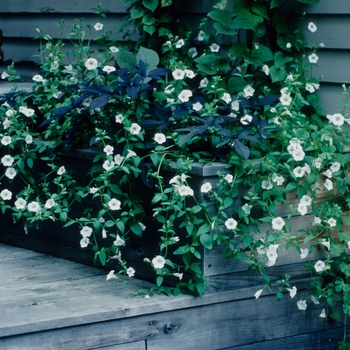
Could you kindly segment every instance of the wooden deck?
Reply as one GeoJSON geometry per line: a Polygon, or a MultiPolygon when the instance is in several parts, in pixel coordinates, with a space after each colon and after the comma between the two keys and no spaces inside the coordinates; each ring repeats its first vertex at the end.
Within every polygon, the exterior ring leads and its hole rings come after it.
{"type": "MultiPolygon", "coordinates": [[[[343,332],[340,324],[332,324],[318,317],[320,312],[319,306],[309,304],[307,311],[298,311],[296,304],[297,298],[308,297],[307,291],[298,291],[297,297],[292,300],[288,295],[278,304],[274,296],[265,293],[257,301],[253,295],[260,287],[250,278],[236,277],[236,288],[223,291],[210,292],[200,298],[187,295],[181,295],[177,297],[155,296],[148,299],[141,297],[131,297],[131,290],[135,291],[150,285],[146,282],[130,278],[127,285],[129,290],[114,280],[106,280],[106,271],[24,249],[0,244],[0,349],[50,349],[159,350],[211,350],[296,349],[336,349],[343,332]]],[[[301,289],[303,283],[299,281],[296,285],[301,289]]]]}

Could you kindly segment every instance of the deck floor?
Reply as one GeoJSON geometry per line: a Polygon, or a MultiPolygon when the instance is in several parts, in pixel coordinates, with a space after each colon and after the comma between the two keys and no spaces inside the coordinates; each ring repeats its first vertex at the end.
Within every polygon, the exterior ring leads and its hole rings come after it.
{"type": "Polygon", "coordinates": [[[128,290],[115,280],[106,280],[106,271],[24,249],[0,244],[0,349],[62,349],[169,350],[266,349],[337,349],[336,345],[342,334],[342,329],[318,317],[319,309],[310,307],[307,314],[296,309],[296,300],[291,303],[290,298],[284,298],[278,305],[271,294],[263,296],[255,301],[254,294],[258,286],[240,288],[207,294],[200,298],[184,294],[177,297],[156,296],[146,299],[142,297],[131,297],[131,291],[149,287],[149,283],[131,278],[127,283],[128,290]]]}

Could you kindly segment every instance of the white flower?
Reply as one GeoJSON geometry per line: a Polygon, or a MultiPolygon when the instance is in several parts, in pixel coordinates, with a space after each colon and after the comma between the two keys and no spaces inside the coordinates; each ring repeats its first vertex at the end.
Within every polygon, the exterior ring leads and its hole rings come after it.
{"type": "Polygon", "coordinates": [[[316,89],[315,88],[313,84],[309,83],[307,83],[305,87],[306,90],[311,93],[314,93],[316,89]]]}
{"type": "Polygon", "coordinates": [[[127,159],[131,157],[137,156],[137,154],[133,151],[129,149],[127,150],[127,154],[125,158],[126,159],[127,159]]]}
{"type": "Polygon", "coordinates": [[[5,172],[5,176],[10,179],[13,179],[16,175],[17,174],[14,168],[10,167],[8,167],[5,172]]]}
{"type": "Polygon", "coordinates": [[[115,116],[115,119],[116,123],[122,123],[122,122],[124,119],[123,115],[121,114],[119,114],[115,116]]]}
{"type": "Polygon", "coordinates": [[[332,178],[333,177],[333,173],[329,168],[327,171],[323,172],[323,176],[324,175],[329,178],[332,178]]]}
{"type": "Polygon", "coordinates": [[[305,154],[302,148],[300,147],[299,147],[291,153],[292,156],[295,161],[302,161],[304,159],[305,155],[305,154]]]}
{"type": "Polygon", "coordinates": [[[178,95],[178,99],[179,98],[181,102],[188,102],[190,97],[192,96],[192,91],[187,89],[183,90],[182,90],[180,94],[178,95]]]}
{"type": "Polygon", "coordinates": [[[103,67],[102,70],[103,71],[107,73],[108,74],[109,74],[115,71],[116,69],[116,68],[112,66],[107,65],[103,67]]]}
{"type": "Polygon", "coordinates": [[[320,169],[322,164],[322,159],[320,158],[316,158],[315,160],[314,158],[313,165],[318,169],[320,169]]]}
{"type": "Polygon", "coordinates": [[[293,170],[293,174],[294,174],[296,178],[300,178],[304,176],[305,172],[305,168],[300,166],[298,166],[293,170]]]}
{"type": "Polygon", "coordinates": [[[13,162],[14,164],[14,159],[13,157],[9,155],[6,155],[1,158],[1,163],[5,166],[12,166],[13,162]]]}
{"type": "Polygon", "coordinates": [[[119,154],[118,154],[114,156],[114,161],[116,165],[120,165],[122,162],[124,158],[125,157],[123,157],[119,154]]]}
{"type": "Polygon", "coordinates": [[[317,305],[319,304],[319,302],[315,297],[314,295],[311,295],[311,299],[314,304],[317,305]]]}
{"type": "Polygon", "coordinates": [[[109,47],[109,49],[112,53],[116,53],[120,51],[119,50],[116,46],[113,46],[109,47]]]}
{"type": "Polygon", "coordinates": [[[237,221],[235,220],[236,219],[230,218],[225,221],[225,225],[227,229],[232,230],[236,229],[237,225],[237,221]]]}
{"type": "Polygon", "coordinates": [[[115,241],[112,243],[116,246],[123,246],[125,244],[125,240],[124,240],[117,234],[115,241]]]}
{"type": "Polygon", "coordinates": [[[316,32],[317,28],[317,26],[312,22],[311,21],[308,25],[308,30],[310,30],[312,32],[316,32]]]}
{"type": "Polygon", "coordinates": [[[40,206],[38,202],[34,201],[33,201],[29,203],[28,206],[28,211],[33,212],[39,212],[40,210],[40,206]]]}
{"type": "Polygon", "coordinates": [[[209,81],[207,78],[203,78],[200,82],[199,88],[204,88],[208,85],[209,81]]]}
{"type": "Polygon", "coordinates": [[[213,52],[218,52],[220,50],[220,46],[218,44],[214,43],[210,46],[210,51],[213,52]]]}
{"type": "Polygon", "coordinates": [[[228,183],[232,183],[233,181],[233,175],[229,174],[226,174],[224,178],[228,183]]]}
{"type": "Polygon", "coordinates": [[[33,115],[34,115],[35,111],[35,110],[24,106],[20,106],[19,109],[19,111],[25,115],[25,116],[29,117],[33,115]]]}
{"type": "Polygon", "coordinates": [[[200,30],[202,31],[199,31],[197,38],[198,41],[203,41],[204,39],[205,34],[204,31],[200,30]]]}
{"type": "Polygon", "coordinates": [[[246,115],[240,119],[240,121],[243,125],[247,125],[251,122],[253,118],[252,116],[247,114],[248,115],[246,115]]]}
{"type": "Polygon", "coordinates": [[[301,215],[303,216],[307,214],[307,207],[305,203],[301,202],[300,202],[297,209],[300,214],[301,215]]]}
{"type": "Polygon", "coordinates": [[[257,291],[254,295],[256,299],[258,299],[263,291],[263,289],[261,289],[257,291]]]}
{"type": "Polygon", "coordinates": [[[301,249],[301,255],[300,253],[301,259],[302,259],[306,258],[308,254],[308,250],[306,247],[305,249],[301,249]]]}
{"type": "Polygon", "coordinates": [[[134,268],[130,267],[129,267],[126,272],[129,278],[130,276],[130,278],[133,277],[135,275],[135,271],[134,268]]]}
{"type": "Polygon", "coordinates": [[[80,240],[80,244],[81,248],[86,248],[88,245],[90,241],[89,242],[89,238],[85,237],[84,237],[80,240]]]}
{"type": "Polygon", "coordinates": [[[312,225],[316,225],[321,224],[321,219],[319,217],[315,216],[313,221],[312,224],[312,225]]]}
{"type": "Polygon", "coordinates": [[[164,134],[160,133],[156,133],[154,137],[154,139],[158,144],[162,144],[166,142],[166,136],[164,134]]]}
{"type": "Polygon", "coordinates": [[[333,184],[331,180],[330,179],[326,179],[325,183],[324,184],[325,188],[330,191],[331,190],[333,189],[333,184]]]}
{"type": "Polygon", "coordinates": [[[46,81],[42,76],[37,74],[38,75],[34,75],[32,78],[33,81],[38,82],[44,82],[46,81]]]}
{"type": "Polygon", "coordinates": [[[80,232],[80,234],[84,237],[90,237],[92,233],[92,228],[88,226],[86,226],[82,228],[80,232]]]}
{"type": "Polygon", "coordinates": [[[113,161],[105,160],[102,166],[104,170],[105,169],[107,171],[108,171],[114,167],[115,163],[113,161]]]}
{"type": "Polygon", "coordinates": [[[25,141],[27,144],[31,144],[33,141],[33,137],[31,135],[27,135],[25,139],[25,141]]]}
{"type": "Polygon", "coordinates": [[[313,54],[309,55],[308,58],[310,63],[314,63],[316,64],[319,58],[314,52],[313,54]]]}
{"type": "Polygon", "coordinates": [[[268,180],[263,180],[261,186],[263,189],[268,190],[272,189],[273,188],[273,184],[272,181],[268,180]]]}
{"type": "Polygon", "coordinates": [[[233,111],[237,111],[238,113],[239,109],[239,101],[237,100],[233,101],[231,104],[231,108],[233,111]]]}
{"type": "Polygon", "coordinates": [[[177,190],[181,197],[182,196],[193,196],[194,194],[193,190],[188,186],[184,185],[180,185],[182,186],[179,186],[177,190]]]}
{"type": "Polygon", "coordinates": [[[253,88],[249,85],[245,87],[243,91],[243,94],[245,98],[250,97],[252,97],[254,95],[255,89],[253,88]]]}
{"type": "Polygon", "coordinates": [[[62,166],[58,169],[57,174],[60,176],[66,172],[66,170],[64,166],[62,166]]]}
{"type": "Polygon", "coordinates": [[[146,227],[143,223],[140,222],[138,223],[141,228],[142,232],[143,231],[147,228],[146,227]]]}
{"type": "Polygon", "coordinates": [[[231,95],[229,93],[225,92],[221,97],[221,101],[222,100],[228,104],[229,103],[230,103],[232,99],[231,100],[231,95]]]}
{"type": "Polygon", "coordinates": [[[272,228],[275,230],[282,230],[285,225],[285,221],[280,217],[277,217],[272,220],[272,228]]]}
{"type": "Polygon", "coordinates": [[[310,196],[306,195],[304,195],[303,197],[302,195],[301,202],[303,203],[307,206],[311,205],[312,201],[312,198],[310,196]]]}
{"type": "Polygon", "coordinates": [[[194,47],[193,47],[189,49],[188,52],[189,57],[194,58],[198,55],[197,49],[194,47]]]}
{"type": "Polygon", "coordinates": [[[91,58],[87,59],[85,63],[85,68],[86,66],[87,70],[93,70],[97,68],[98,62],[95,58],[91,58]]]}
{"type": "Polygon", "coordinates": [[[185,43],[183,39],[181,39],[177,41],[175,45],[176,48],[181,48],[185,43]]]}
{"type": "Polygon", "coordinates": [[[94,25],[94,29],[97,31],[99,31],[103,29],[103,24],[102,24],[98,22],[94,25]]]}
{"type": "Polygon", "coordinates": [[[108,274],[106,278],[106,280],[115,279],[117,279],[117,276],[115,274],[115,270],[111,270],[108,274]]]}
{"type": "Polygon", "coordinates": [[[9,77],[10,76],[5,70],[1,75],[1,79],[5,79],[9,77]]]}
{"type": "Polygon", "coordinates": [[[129,130],[132,135],[138,135],[141,131],[141,127],[136,123],[132,123],[130,129],[131,130],[129,130]]]}
{"type": "Polygon", "coordinates": [[[9,190],[5,189],[1,191],[0,196],[3,200],[11,200],[12,196],[12,194],[9,190]]]}
{"type": "Polygon", "coordinates": [[[242,208],[242,209],[246,215],[249,215],[251,211],[252,206],[251,205],[247,205],[249,204],[247,203],[243,205],[242,208]]]}
{"type": "Polygon", "coordinates": [[[67,66],[64,66],[65,69],[69,71],[72,71],[73,69],[72,65],[71,64],[67,66]]]}
{"type": "Polygon", "coordinates": [[[195,77],[195,73],[191,70],[185,69],[185,74],[187,78],[193,79],[195,77]]]}
{"type": "Polygon", "coordinates": [[[198,111],[203,107],[201,103],[199,102],[197,102],[193,104],[192,107],[195,111],[198,111]]]}
{"type": "Polygon", "coordinates": [[[207,193],[212,189],[212,185],[208,182],[204,184],[201,187],[201,192],[203,193],[207,193]]]}
{"type": "Polygon", "coordinates": [[[262,68],[262,70],[265,74],[266,75],[268,76],[270,71],[268,66],[265,64],[262,68]]]}
{"type": "Polygon", "coordinates": [[[120,210],[121,208],[121,202],[118,200],[114,198],[112,199],[108,202],[109,209],[110,208],[112,210],[120,210]]]}
{"type": "Polygon", "coordinates": [[[15,203],[16,208],[20,210],[25,208],[26,204],[26,202],[23,198],[19,198],[15,201],[14,205],[15,203]]]}
{"type": "Polygon", "coordinates": [[[152,263],[155,269],[156,268],[160,268],[160,269],[164,267],[166,260],[161,255],[157,255],[156,257],[152,259],[152,263]]]}
{"type": "Polygon", "coordinates": [[[291,298],[295,298],[294,297],[297,293],[297,289],[294,285],[292,289],[288,288],[287,290],[289,291],[290,295],[291,298]]]}
{"type": "Polygon", "coordinates": [[[44,208],[50,209],[56,205],[58,204],[51,198],[47,200],[44,206],[46,207],[44,208]]]}
{"type": "Polygon", "coordinates": [[[177,277],[178,278],[180,279],[178,280],[182,280],[183,276],[183,273],[173,273],[173,276],[177,277]]]}
{"type": "Polygon", "coordinates": [[[319,260],[315,263],[314,267],[316,272],[322,272],[328,269],[330,267],[327,267],[325,263],[321,260],[319,260]]]}
{"type": "MultiPolygon", "coordinates": [[[[7,118],[5,118],[4,122],[3,120],[3,125],[4,129],[7,129],[11,126],[12,122],[7,118]]],[[[12,110],[8,110],[7,112],[6,110],[6,115],[7,113],[8,112],[12,110]]]]}
{"type": "Polygon", "coordinates": [[[292,44],[291,46],[291,43],[288,42],[286,45],[287,50],[288,49],[291,48],[292,44]]]}
{"type": "Polygon", "coordinates": [[[327,221],[330,226],[331,227],[335,227],[337,223],[337,221],[333,218],[331,218],[327,221]]]}
{"type": "Polygon", "coordinates": [[[323,308],[319,316],[319,317],[324,318],[326,318],[325,308],[323,308]]]}
{"type": "Polygon", "coordinates": [[[107,155],[112,155],[114,150],[114,147],[110,145],[106,145],[103,150],[106,154],[107,155]]]}
{"type": "Polygon", "coordinates": [[[344,117],[342,114],[338,113],[331,115],[327,115],[327,119],[333,124],[337,126],[342,126],[344,123],[345,118],[344,117]]]}
{"type": "Polygon", "coordinates": [[[176,69],[172,72],[172,76],[173,76],[175,80],[183,80],[185,76],[185,70],[177,69],[176,69]]]}
{"type": "Polygon", "coordinates": [[[324,246],[330,251],[330,241],[329,241],[325,239],[322,239],[318,242],[324,246]]]}
{"type": "Polygon", "coordinates": [[[107,233],[105,229],[102,229],[102,238],[105,239],[107,238],[107,233]]]}
{"type": "Polygon", "coordinates": [[[1,140],[1,144],[6,145],[4,146],[11,144],[12,140],[13,139],[9,136],[3,136],[1,140]]]}
{"type": "Polygon", "coordinates": [[[272,245],[268,246],[268,247],[265,252],[268,259],[268,263],[265,265],[269,266],[269,267],[274,265],[276,261],[278,256],[277,251],[279,245],[275,244],[276,245],[272,245]]]}
{"type": "Polygon", "coordinates": [[[333,162],[330,167],[330,169],[332,172],[336,172],[339,171],[341,166],[339,162],[333,162]]]}
{"type": "Polygon", "coordinates": [[[305,300],[300,300],[297,302],[297,306],[299,310],[306,310],[307,306],[307,304],[305,300]]]}
{"type": "Polygon", "coordinates": [[[95,187],[91,187],[89,191],[91,194],[95,194],[98,190],[99,189],[95,187]]]}
{"type": "Polygon", "coordinates": [[[292,99],[290,95],[291,94],[282,94],[280,98],[279,99],[282,105],[287,106],[289,106],[291,103],[292,99]]]}

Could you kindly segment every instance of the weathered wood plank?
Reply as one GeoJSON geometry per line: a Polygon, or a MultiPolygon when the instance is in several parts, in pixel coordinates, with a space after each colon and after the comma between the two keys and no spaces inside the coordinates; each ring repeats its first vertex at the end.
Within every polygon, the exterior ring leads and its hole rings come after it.
{"type": "Polygon", "coordinates": [[[221,350],[257,350],[255,349],[264,350],[293,350],[297,349],[318,350],[334,350],[338,349],[338,343],[342,338],[344,332],[344,328],[336,328],[338,329],[326,330],[321,332],[317,332],[279,339],[275,340],[267,341],[240,346],[236,346],[227,348],[221,350]]]}
{"type": "MultiPolygon", "coordinates": [[[[48,34],[54,38],[59,38],[61,37],[66,38],[70,31],[67,27],[64,27],[61,34],[61,29],[56,24],[60,22],[63,18],[65,20],[65,24],[70,27],[74,24],[79,23],[76,21],[77,15],[67,14],[63,16],[55,13],[56,14],[43,14],[32,16],[27,16],[19,14],[9,15],[2,19],[1,24],[4,39],[9,38],[31,38],[36,37],[38,33],[36,32],[35,27],[37,26],[42,29],[44,34],[48,34]]],[[[103,30],[106,31],[110,30],[115,31],[119,28],[125,16],[124,14],[118,14],[110,15],[105,19],[95,15],[86,14],[83,18],[82,23],[83,27],[86,32],[86,38],[88,38],[89,29],[85,26],[92,24],[93,25],[98,22],[104,24],[103,30]]],[[[101,34],[93,29],[92,29],[92,37],[96,37],[101,34]]]]}
{"type": "MultiPolygon", "coordinates": [[[[86,13],[92,13],[96,10],[96,6],[97,2],[94,0],[84,0],[84,2],[77,0],[62,0],[58,2],[55,0],[47,0],[44,2],[41,0],[32,0],[29,2],[25,0],[15,0],[7,2],[5,1],[0,3],[0,13],[8,14],[13,13],[40,13],[44,14],[51,13],[75,13],[79,14],[86,13]]],[[[111,2],[103,2],[103,6],[104,6],[107,12],[117,13],[121,13],[126,12],[126,6],[119,0],[111,2]]]]}

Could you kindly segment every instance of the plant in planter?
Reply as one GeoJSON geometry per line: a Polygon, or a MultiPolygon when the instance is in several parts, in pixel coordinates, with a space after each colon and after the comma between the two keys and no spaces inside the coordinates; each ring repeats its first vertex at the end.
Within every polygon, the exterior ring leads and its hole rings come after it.
{"type": "MultiPolygon", "coordinates": [[[[10,212],[16,221],[24,219],[27,224],[45,221],[63,221],[65,227],[79,232],[81,249],[92,249],[96,258],[102,265],[117,260],[122,268],[108,273],[108,280],[120,274],[140,276],[138,269],[126,259],[128,246],[141,237],[157,241],[157,250],[143,256],[143,264],[153,272],[155,287],[149,293],[163,292],[176,294],[186,290],[198,295],[203,294],[208,284],[203,262],[205,252],[220,248],[223,258],[245,263],[248,270],[261,272],[268,289],[273,288],[268,269],[276,264],[289,264],[292,252],[310,271],[310,300],[321,304],[319,313],[337,318],[336,307],[339,302],[345,315],[350,315],[348,253],[350,234],[346,227],[349,208],[348,181],[348,156],[344,149],[348,136],[342,127],[348,121],[345,111],[325,116],[319,105],[319,81],[309,73],[317,62],[316,47],[308,47],[301,30],[291,31],[287,28],[280,2],[272,0],[251,3],[244,0],[236,1],[233,6],[221,0],[194,29],[172,27],[172,11],[166,12],[172,1],[162,3],[137,0],[129,0],[129,24],[141,32],[141,40],[130,49],[127,42],[118,44],[109,33],[104,33],[101,22],[89,27],[92,36],[96,30],[99,35],[94,41],[101,45],[97,53],[84,44],[85,32],[80,23],[72,31],[74,50],[63,54],[63,40],[55,41],[38,30],[42,46],[42,74],[34,77],[33,92],[24,93],[15,89],[4,96],[0,109],[3,120],[1,134],[3,175],[0,194],[3,212],[10,212]],[[84,147],[94,149],[83,183],[78,183],[79,174],[64,160],[63,154],[71,154],[84,147]],[[199,180],[197,171],[211,166],[220,166],[208,178],[199,180]],[[20,190],[10,190],[11,184],[23,181],[24,185],[20,190]],[[217,36],[209,35],[212,25],[217,36]]],[[[276,293],[279,300],[287,290],[293,298],[296,292],[286,265],[286,275],[279,282],[276,293]]],[[[309,300],[298,300],[299,309],[305,309],[309,300]]],[[[15,70],[9,67],[9,80],[16,80],[15,70]]],[[[308,29],[315,32],[316,25],[310,22],[308,29]]],[[[311,5],[318,1],[303,1],[311,5]]],[[[104,15],[100,6],[98,12],[104,15]]]]}

